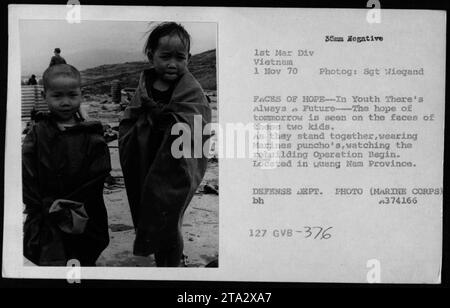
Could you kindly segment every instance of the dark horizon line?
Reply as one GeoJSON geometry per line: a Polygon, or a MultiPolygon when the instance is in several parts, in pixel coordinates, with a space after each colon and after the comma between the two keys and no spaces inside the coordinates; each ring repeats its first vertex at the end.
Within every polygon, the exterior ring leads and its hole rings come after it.
{"type": "MultiPolygon", "coordinates": [[[[114,65],[130,63],[133,63],[146,62],[141,60],[137,60],[135,61],[130,61],[115,63],[107,63],[101,64],[91,67],[90,67],[80,70],[81,74],[84,71],[91,69],[94,69],[103,66],[114,65]]],[[[32,76],[30,75],[42,76],[42,74],[30,73],[23,74],[21,71],[21,78],[28,78],[32,76]]],[[[218,48],[215,48],[211,49],[192,55],[192,57],[200,55],[208,52],[214,51],[218,48]]]]}

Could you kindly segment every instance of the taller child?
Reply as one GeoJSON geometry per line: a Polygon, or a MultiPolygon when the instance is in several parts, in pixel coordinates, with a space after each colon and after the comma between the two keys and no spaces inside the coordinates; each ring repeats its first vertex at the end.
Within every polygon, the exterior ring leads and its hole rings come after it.
{"type": "Polygon", "coordinates": [[[169,22],[159,24],[153,29],[149,36],[144,49],[152,68],[143,71],[135,95],[125,111],[119,127],[119,143],[120,159],[133,221],[136,233],[133,251],[135,255],[147,256],[154,253],[157,267],[175,267],[179,266],[183,251],[183,238],[181,228],[184,213],[205,173],[207,165],[207,157],[202,153],[201,157],[186,157],[176,158],[171,150],[173,142],[181,136],[171,134],[172,126],[178,123],[187,125],[190,129],[190,144],[182,146],[193,146],[194,138],[203,139],[194,141],[203,145],[205,136],[198,137],[194,132],[194,122],[201,118],[198,129],[203,130],[204,126],[211,121],[211,109],[199,83],[188,70],[187,66],[190,56],[190,36],[180,24],[169,22]]]}

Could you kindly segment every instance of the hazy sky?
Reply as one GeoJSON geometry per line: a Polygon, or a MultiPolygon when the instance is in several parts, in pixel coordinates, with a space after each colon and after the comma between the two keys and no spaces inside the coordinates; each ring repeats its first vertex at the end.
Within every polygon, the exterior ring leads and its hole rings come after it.
{"type": "MultiPolygon", "coordinates": [[[[78,24],[70,24],[64,20],[20,20],[20,26],[21,71],[23,75],[42,75],[43,71],[48,67],[54,48],[58,47],[62,50],[61,54],[67,62],[81,70],[99,65],[137,61],[146,59],[142,51],[150,28],[149,22],[107,21],[83,21],[78,24]]],[[[208,50],[216,48],[216,23],[182,23],[191,36],[191,54],[196,54],[208,50]]]]}

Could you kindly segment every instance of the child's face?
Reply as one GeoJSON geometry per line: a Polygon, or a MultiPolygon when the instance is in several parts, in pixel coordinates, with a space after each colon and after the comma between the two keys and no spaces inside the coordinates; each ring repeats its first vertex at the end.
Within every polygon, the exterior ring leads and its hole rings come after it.
{"type": "Polygon", "coordinates": [[[47,102],[50,112],[58,118],[62,122],[69,122],[73,120],[76,113],[79,109],[82,99],[79,80],[69,76],[58,76],[50,80],[49,85],[44,93],[46,102],[47,102]]]}
{"type": "Polygon", "coordinates": [[[160,38],[158,46],[156,50],[149,54],[149,58],[154,67],[159,78],[163,81],[170,83],[174,81],[186,72],[189,58],[189,51],[177,35],[170,36],[165,36],[160,38]]]}

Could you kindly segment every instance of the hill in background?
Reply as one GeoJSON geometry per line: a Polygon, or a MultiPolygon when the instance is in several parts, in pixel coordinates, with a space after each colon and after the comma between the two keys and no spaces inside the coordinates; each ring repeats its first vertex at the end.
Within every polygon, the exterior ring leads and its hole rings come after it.
{"type": "MultiPolygon", "coordinates": [[[[82,79],[83,92],[89,94],[102,94],[111,92],[111,81],[115,80],[119,80],[122,88],[135,88],[138,84],[140,74],[144,69],[149,68],[148,62],[136,61],[138,62],[129,62],[118,64],[113,64],[103,65],[81,71],[82,79]]],[[[193,55],[191,58],[188,67],[190,71],[196,78],[205,90],[216,90],[216,49],[193,55]]]]}

